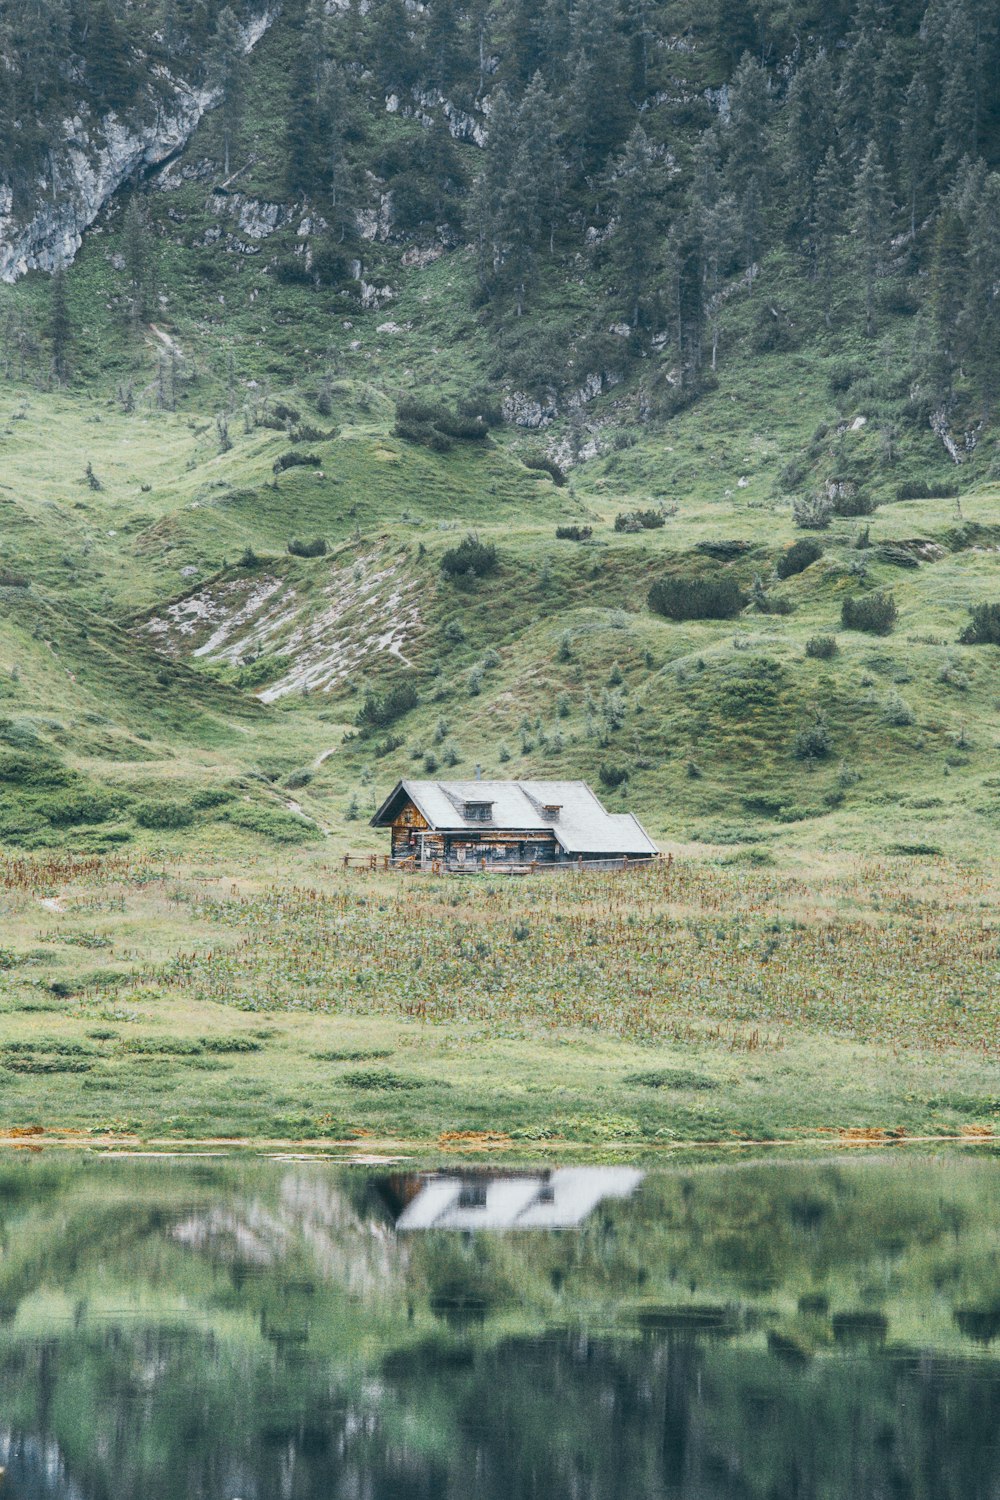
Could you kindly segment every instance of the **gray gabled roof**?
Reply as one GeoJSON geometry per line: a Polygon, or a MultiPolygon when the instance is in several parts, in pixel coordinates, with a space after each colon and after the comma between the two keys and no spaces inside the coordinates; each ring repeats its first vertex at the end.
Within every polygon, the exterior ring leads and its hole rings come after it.
{"type": "Polygon", "coordinates": [[[650,856],[658,850],[633,814],[608,812],[588,785],[581,781],[402,781],[398,783],[370,822],[374,828],[389,825],[402,794],[411,801],[434,831],[551,831],[565,853],[650,856]],[[464,816],[465,803],[484,802],[492,803],[492,817],[487,823],[464,816]],[[557,806],[556,814],[546,810],[557,806]]]}
{"type": "Polygon", "coordinates": [[[395,1229],[402,1232],[426,1230],[548,1230],[578,1227],[604,1199],[629,1197],[643,1180],[644,1172],[633,1167],[563,1167],[541,1176],[504,1176],[485,1179],[481,1198],[474,1203],[463,1203],[463,1192],[469,1180],[457,1175],[430,1175],[396,1220],[395,1229]]]}

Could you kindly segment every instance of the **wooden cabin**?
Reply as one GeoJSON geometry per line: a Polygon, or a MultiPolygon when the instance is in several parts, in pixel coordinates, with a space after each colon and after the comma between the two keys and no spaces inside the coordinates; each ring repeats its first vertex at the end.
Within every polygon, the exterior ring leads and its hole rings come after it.
{"type": "Polygon", "coordinates": [[[448,871],[511,870],[599,861],[613,864],[654,859],[658,849],[632,813],[609,813],[586,783],[579,781],[402,781],[398,783],[371,820],[371,826],[391,829],[391,862],[429,869],[436,866],[448,871]]]}

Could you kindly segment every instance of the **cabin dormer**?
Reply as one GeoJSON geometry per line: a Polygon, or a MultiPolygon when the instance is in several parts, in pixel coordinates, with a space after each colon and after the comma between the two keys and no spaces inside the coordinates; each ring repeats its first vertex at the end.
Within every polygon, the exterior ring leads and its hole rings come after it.
{"type": "Polygon", "coordinates": [[[463,817],[470,822],[491,823],[493,819],[493,801],[477,800],[465,800],[463,807],[463,817]]]}

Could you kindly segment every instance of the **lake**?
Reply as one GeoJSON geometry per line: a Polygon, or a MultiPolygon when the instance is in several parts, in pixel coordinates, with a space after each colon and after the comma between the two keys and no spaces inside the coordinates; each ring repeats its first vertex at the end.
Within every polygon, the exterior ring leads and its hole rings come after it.
{"type": "Polygon", "coordinates": [[[870,1500],[996,1500],[1000,1477],[1000,1163],[986,1155],[703,1167],[643,1173],[626,1166],[492,1174],[459,1164],[443,1173],[230,1157],[154,1161],[25,1153],[0,1157],[0,1458],[3,1496],[26,1500],[600,1500],[870,1500]]]}

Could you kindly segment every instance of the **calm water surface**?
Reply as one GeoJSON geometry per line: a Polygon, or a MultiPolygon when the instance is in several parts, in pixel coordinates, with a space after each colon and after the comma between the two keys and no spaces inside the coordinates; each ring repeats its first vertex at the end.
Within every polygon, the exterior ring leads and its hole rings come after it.
{"type": "Polygon", "coordinates": [[[612,1500],[980,1500],[1000,1496],[1000,1162],[980,1159],[705,1168],[643,1175],[627,1168],[499,1177],[342,1169],[321,1162],[61,1160],[24,1156],[0,1161],[0,1460],[5,1500],[612,1500]]]}

